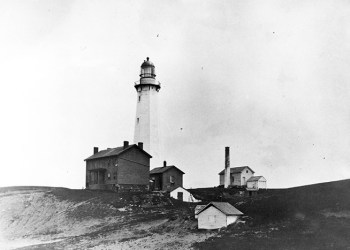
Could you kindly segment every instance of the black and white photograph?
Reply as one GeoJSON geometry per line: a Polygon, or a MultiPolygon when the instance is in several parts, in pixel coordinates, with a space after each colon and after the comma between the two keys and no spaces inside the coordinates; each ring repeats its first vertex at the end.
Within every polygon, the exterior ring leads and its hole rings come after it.
{"type": "Polygon", "coordinates": [[[35,0],[0,0],[0,7],[0,156],[0,250],[88,249],[219,250],[307,250],[350,249],[350,0],[35,0]]]}

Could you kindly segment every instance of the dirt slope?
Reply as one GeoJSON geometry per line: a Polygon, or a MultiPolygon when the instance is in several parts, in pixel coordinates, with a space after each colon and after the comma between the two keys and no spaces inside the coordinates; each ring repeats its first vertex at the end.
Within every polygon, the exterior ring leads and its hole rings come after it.
{"type": "Polygon", "coordinates": [[[189,248],[192,243],[204,240],[214,233],[196,232],[196,222],[191,218],[193,209],[190,205],[175,201],[159,193],[153,194],[118,194],[110,192],[104,192],[81,190],[73,190],[62,188],[35,187],[0,188],[0,249],[12,249],[16,248],[31,249],[60,249],[64,248],[85,249],[136,249],[140,248],[153,249],[182,249],[189,248]]]}

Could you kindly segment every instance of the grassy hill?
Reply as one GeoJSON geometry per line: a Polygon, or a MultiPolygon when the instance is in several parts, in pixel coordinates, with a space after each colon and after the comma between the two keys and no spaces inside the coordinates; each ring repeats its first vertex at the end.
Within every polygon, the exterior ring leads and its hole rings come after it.
{"type": "Polygon", "coordinates": [[[65,248],[82,249],[188,249],[192,248],[199,249],[348,249],[350,245],[350,180],[339,181],[286,189],[269,189],[251,197],[244,195],[237,189],[210,188],[192,189],[195,196],[203,200],[203,204],[210,201],[227,201],[243,212],[242,222],[224,229],[211,231],[197,230],[197,224],[193,213],[195,204],[183,203],[160,193],[118,193],[103,191],[75,190],[65,188],[43,187],[18,187],[0,188],[0,249],[61,249],[65,248]]]}
{"type": "Polygon", "coordinates": [[[338,181],[298,187],[286,189],[272,189],[260,192],[259,195],[251,197],[239,196],[237,190],[211,189],[213,190],[194,190],[195,194],[206,200],[207,196],[211,200],[214,193],[219,196],[218,200],[228,201],[244,213],[246,217],[243,217],[244,223],[232,225],[226,229],[221,231],[219,235],[209,239],[205,242],[194,244],[197,249],[350,249],[350,180],[338,181]]]}

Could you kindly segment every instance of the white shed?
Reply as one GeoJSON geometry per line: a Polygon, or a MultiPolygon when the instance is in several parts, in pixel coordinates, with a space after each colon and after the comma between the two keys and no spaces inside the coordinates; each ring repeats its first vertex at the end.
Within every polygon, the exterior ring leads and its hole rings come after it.
{"type": "Polygon", "coordinates": [[[198,200],[195,198],[193,196],[189,191],[181,187],[179,187],[170,192],[170,197],[186,202],[199,202],[202,200],[198,200]]]}
{"type": "Polygon", "coordinates": [[[247,181],[247,190],[253,190],[266,189],[267,187],[266,183],[266,179],[262,176],[251,176],[247,181]]]}
{"type": "Polygon", "coordinates": [[[197,212],[196,216],[198,219],[198,229],[216,229],[226,227],[231,224],[237,221],[237,219],[244,214],[230,204],[226,202],[211,202],[203,208],[197,212]]]}

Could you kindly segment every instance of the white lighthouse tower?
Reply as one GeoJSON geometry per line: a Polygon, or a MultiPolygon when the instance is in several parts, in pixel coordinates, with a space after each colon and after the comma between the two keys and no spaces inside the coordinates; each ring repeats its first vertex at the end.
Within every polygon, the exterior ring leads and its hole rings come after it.
{"type": "Polygon", "coordinates": [[[143,144],[143,149],[151,155],[152,155],[151,163],[151,167],[156,167],[160,166],[161,162],[160,155],[159,136],[158,127],[159,120],[158,119],[158,93],[161,87],[159,82],[156,81],[155,65],[154,65],[147,56],[147,60],[144,61],[141,66],[140,80],[137,82],[135,82],[135,86],[137,93],[137,103],[135,124],[134,141],[135,144],[142,142],[143,144]]]}

